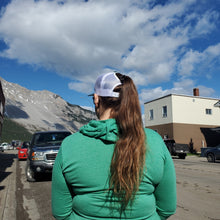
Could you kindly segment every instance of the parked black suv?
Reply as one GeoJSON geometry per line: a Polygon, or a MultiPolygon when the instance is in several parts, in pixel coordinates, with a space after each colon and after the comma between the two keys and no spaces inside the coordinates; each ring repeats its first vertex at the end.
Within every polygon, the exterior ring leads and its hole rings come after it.
{"type": "Polygon", "coordinates": [[[71,134],[71,132],[67,131],[45,131],[43,132],[37,132],[33,135],[30,146],[28,148],[27,154],[28,154],[27,158],[26,171],[26,176],[28,181],[32,182],[36,181],[37,175],[38,173],[52,172],[53,165],[63,139],[71,134]]]}
{"type": "Polygon", "coordinates": [[[164,141],[169,151],[172,156],[177,156],[181,159],[185,159],[185,158],[187,154],[188,152],[189,154],[189,146],[186,144],[184,144],[176,143],[175,140],[171,139],[164,139],[164,141]]]}
{"type": "Polygon", "coordinates": [[[216,162],[216,160],[220,160],[220,144],[219,144],[215,147],[214,147],[207,149],[207,151],[205,153],[206,159],[207,157],[208,162],[216,162]]]}

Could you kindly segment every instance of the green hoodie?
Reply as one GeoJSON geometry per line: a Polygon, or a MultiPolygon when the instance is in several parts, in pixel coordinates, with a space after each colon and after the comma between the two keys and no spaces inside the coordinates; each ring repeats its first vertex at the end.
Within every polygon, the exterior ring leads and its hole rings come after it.
{"type": "Polygon", "coordinates": [[[176,212],[176,180],[174,167],[172,159],[161,137],[155,132],[149,129],[145,129],[147,142],[146,161],[146,168],[144,173],[144,177],[141,183],[132,205],[128,205],[125,211],[120,218],[120,214],[118,210],[119,206],[117,199],[109,196],[109,182],[110,166],[115,144],[117,140],[118,129],[114,118],[101,121],[90,121],[90,123],[82,127],[79,132],[69,136],[64,140],[58,154],[54,164],[52,180],[52,213],[56,219],[80,220],[91,219],[125,219],[142,220],[146,219],[155,220],[165,219],[176,212]]]}

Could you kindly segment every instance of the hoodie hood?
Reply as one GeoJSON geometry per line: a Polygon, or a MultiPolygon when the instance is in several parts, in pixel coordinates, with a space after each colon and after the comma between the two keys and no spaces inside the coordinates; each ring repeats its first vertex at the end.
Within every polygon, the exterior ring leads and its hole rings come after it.
{"type": "Polygon", "coordinates": [[[102,120],[98,121],[94,120],[90,121],[87,125],[83,126],[79,131],[81,133],[86,136],[100,139],[105,141],[116,142],[118,138],[118,128],[115,119],[110,119],[106,120],[102,120]]]}

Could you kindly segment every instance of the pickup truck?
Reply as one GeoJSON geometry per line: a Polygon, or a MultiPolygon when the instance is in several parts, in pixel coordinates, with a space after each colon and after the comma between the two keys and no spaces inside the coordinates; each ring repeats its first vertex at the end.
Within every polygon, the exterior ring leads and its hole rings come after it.
{"type": "Polygon", "coordinates": [[[55,159],[60,147],[63,140],[65,138],[71,134],[71,132],[67,131],[44,131],[42,132],[36,132],[33,136],[30,144],[27,151],[27,159],[26,168],[25,173],[26,171],[26,177],[29,182],[34,182],[37,178],[40,173],[52,172],[53,166],[55,159]]]}
{"type": "Polygon", "coordinates": [[[189,154],[189,148],[188,144],[186,144],[176,143],[174,139],[164,139],[164,141],[172,157],[173,156],[177,156],[181,159],[185,159],[185,158],[187,154],[188,152],[189,154]]]}

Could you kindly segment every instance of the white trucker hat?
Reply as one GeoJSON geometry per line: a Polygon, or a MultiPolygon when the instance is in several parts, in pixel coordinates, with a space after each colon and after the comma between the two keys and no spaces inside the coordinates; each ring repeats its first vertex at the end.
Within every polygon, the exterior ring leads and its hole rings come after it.
{"type": "Polygon", "coordinates": [[[114,92],[115,87],[122,84],[118,77],[117,77],[115,72],[108,72],[110,73],[105,73],[99,76],[96,81],[94,89],[94,93],[98,95],[98,96],[109,97],[119,97],[119,93],[118,92],[114,92]]]}

